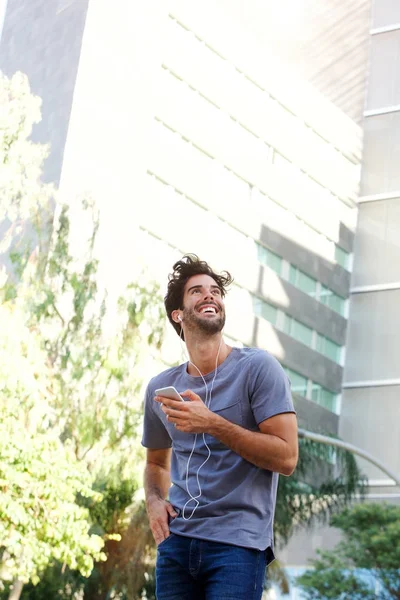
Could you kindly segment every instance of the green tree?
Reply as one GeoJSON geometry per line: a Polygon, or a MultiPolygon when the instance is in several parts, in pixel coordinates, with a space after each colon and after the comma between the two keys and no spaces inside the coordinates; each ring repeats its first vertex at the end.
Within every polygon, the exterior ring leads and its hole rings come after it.
{"type": "Polygon", "coordinates": [[[343,600],[348,599],[357,600],[361,599],[400,600],[400,507],[391,505],[371,504],[355,505],[332,517],[331,525],[342,530],[344,538],[333,551],[320,552],[317,560],[313,561],[313,570],[308,570],[296,580],[303,590],[308,600],[343,600]],[[379,583],[379,592],[375,593],[375,583],[379,583]]]}
{"type": "MultiPolygon", "coordinates": [[[[327,522],[331,516],[350,504],[356,493],[363,495],[365,490],[365,481],[357,465],[354,455],[342,449],[334,449],[330,446],[302,438],[299,442],[299,460],[294,474],[290,477],[280,477],[278,487],[274,526],[275,540],[279,556],[279,549],[286,545],[292,534],[300,528],[308,527],[314,524],[327,522]]],[[[277,586],[283,594],[289,593],[290,585],[283,566],[278,561],[274,561],[268,569],[268,585],[273,584],[277,586]]]]}
{"type": "Polygon", "coordinates": [[[26,327],[24,316],[18,308],[7,303],[0,305],[0,321],[2,325],[0,335],[0,550],[1,557],[0,576],[2,581],[14,582],[16,587],[30,580],[37,583],[40,574],[52,561],[57,560],[87,576],[92,572],[94,560],[104,560],[106,555],[101,551],[105,541],[99,536],[89,534],[89,510],[76,504],[76,495],[81,495],[98,502],[100,496],[93,491],[91,477],[85,465],[76,460],[71,447],[62,444],[56,430],[49,431],[48,420],[51,410],[51,397],[56,391],[52,383],[50,372],[38,338],[26,327]]]}
{"type": "MultiPolygon", "coordinates": [[[[66,489],[60,488],[60,510],[63,515],[86,517],[86,530],[90,514],[94,541],[105,541],[104,554],[92,552],[97,561],[94,575],[100,580],[96,591],[86,597],[106,597],[113,575],[119,570],[102,569],[102,558],[116,552],[117,541],[128,529],[135,512],[134,494],[140,486],[143,454],[138,439],[141,420],[142,355],[156,354],[161,343],[164,325],[158,288],[144,276],[140,284],[130,284],[116,306],[108,307],[106,291],[98,287],[98,261],[95,254],[99,219],[93,203],[86,200],[83,209],[91,215],[92,226],[84,255],[75,258],[70,251],[70,224],[67,206],[57,205],[57,191],[39,181],[46,149],[28,141],[33,125],[40,118],[39,101],[31,95],[26,78],[18,74],[10,80],[1,76],[0,102],[5,106],[2,116],[1,161],[4,167],[0,181],[0,215],[8,228],[2,248],[3,263],[9,267],[7,274],[3,265],[0,301],[14,310],[20,310],[29,340],[35,338],[41,348],[43,365],[49,373],[46,418],[42,423],[43,436],[51,436],[45,463],[40,461],[40,453],[44,451],[44,437],[25,435],[26,455],[31,454],[35,468],[29,463],[32,484],[41,482],[46,472],[51,477],[52,459],[66,453],[62,466],[70,465],[71,475],[65,469],[64,478],[69,483],[68,496],[62,496],[66,489]]],[[[90,572],[88,560],[81,569],[82,560],[74,545],[85,544],[85,535],[74,541],[75,528],[65,541],[72,558],[67,561],[62,553],[52,554],[47,562],[39,563],[32,577],[25,569],[23,580],[37,582],[47,564],[62,575],[68,574],[68,590],[73,580],[82,586],[82,578],[72,571],[78,568],[86,576],[90,572]]],[[[20,545],[28,547],[37,543],[31,529],[25,529],[19,524],[20,545]]],[[[23,394],[18,383],[15,393],[16,404],[25,407],[30,394],[23,394]]],[[[36,527],[46,529],[46,511],[34,514],[36,527]]],[[[8,554],[0,557],[0,568],[9,564],[8,554]]],[[[4,469],[12,457],[8,447],[5,451],[4,469]]],[[[4,372],[12,369],[4,352],[4,372]]],[[[11,336],[21,343],[19,330],[15,329],[11,336]]],[[[24,419],[17,414],[15,428],[24,419]]],[[[147,553],[141,552],[140,565],[147,553]]],[[[52,501],[57,496],[51,487],[52,501]]]]}
{"type": "Polygon", "coordinates": [[[299,457],[298,464],[294,473],[291,477],[280,477],[277,495],[277,502],[275,518],[275,535],[278,546],[286,544],[291,535],[297,528],[311,525],[317,522],[327,522],[331,515],[338,512],[350,503],[356,494],[365,494],[365,479],[359,469],[354,455],[347,451],[303,438],[299,442],[299,457]]]}

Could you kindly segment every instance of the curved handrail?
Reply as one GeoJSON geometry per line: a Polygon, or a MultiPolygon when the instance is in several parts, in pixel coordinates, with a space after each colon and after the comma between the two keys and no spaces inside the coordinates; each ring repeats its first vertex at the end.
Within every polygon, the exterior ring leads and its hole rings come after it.
{"type": "Polygon", "coordinates": [[[325,444],[345,449],[365,459],[377,467],[391,478],[396,486],[400,486],[400,478],[383,464],[381,461],[369,453],[351,444],[338,439],[308,431],[303,429],[299,429],[298,432],[299,437],[308,439],[325,444]]]}

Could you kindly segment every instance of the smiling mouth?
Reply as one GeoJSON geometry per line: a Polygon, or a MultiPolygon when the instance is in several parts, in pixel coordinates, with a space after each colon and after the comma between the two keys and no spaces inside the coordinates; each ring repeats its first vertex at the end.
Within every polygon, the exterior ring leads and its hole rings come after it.
{"type": "Polygon", "coordinates": [[[203,306],[197,311],[201,314],[212,314],[214,315],[218,313],[218,311],[215,306],[203,306]]]}

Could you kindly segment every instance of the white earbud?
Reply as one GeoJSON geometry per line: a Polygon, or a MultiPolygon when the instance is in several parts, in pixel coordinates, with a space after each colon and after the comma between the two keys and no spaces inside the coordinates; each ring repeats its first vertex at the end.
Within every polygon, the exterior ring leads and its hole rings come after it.
{"type": "Polygon", "coordinates": [[[182,319],[180,315],[178,315],[178,319],[181,323],[182,321],[182,319]]]}

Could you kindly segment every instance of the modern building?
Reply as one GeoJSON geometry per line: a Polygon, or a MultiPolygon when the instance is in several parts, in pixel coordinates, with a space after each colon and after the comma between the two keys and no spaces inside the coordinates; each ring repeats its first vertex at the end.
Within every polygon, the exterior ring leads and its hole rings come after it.
{"type": "MultiPolygon", "coordinates": [[[[364,140],[357,232],[355,240],[348,333],[346,350],[347,354],[344,376],[340,430],[341,436],[377,456],[400,477],[400,337],[398,311],[400,299],[400,175],[398,167],[400,156],[400,92],[399,71],[400,49],[400,6],[398,2],[376,1],[373,6],[370,35],[370,49],[368,83],[363,124],[364,140]]],[[[374,494],[378,498],[393,500],[391,481],[371,465],[363,464],[364,469],[375,489],[374,494]]]]}
{"type": "MultiPolygon", "coordinates": [[[[201,4],[184,0],[119,0],[111,5],[105,0],[10,0],[3,2],[4,21],[0,49],[0,67],[8,76],[20,69],[28,75],[33,92],[43,98],[43,122],[35,129],[35,139],[52,144],[44,177],[59,184],[62,196],[78,211],[75,198],[89,190],[101,208],[102,273],[108,286],[119,288],[142,263],[164,286],[173,261],[186,252],[195,252],[217,268],[231,271],[236,281],[228,300],[227,337],[235,344],[261,346],[278,357],[290,376],[301,426],[316,431],[337,434],[377,456],[400,474],[400,336],[397,303],[400,299],[400,184],[397,170],[400,104],[400,88],[397,75],[400,56],[400,9],[396,0],[379,0],[371,12],[371,0],[281,3],[229,0],[204,0],[201,4]]],[[[293,564],[304,564],[323,540],[321,532],[293,541],[284,557],[293,564]]],[[[374,492],[396,499],[400,492],[378,471],[365,464],[366,472],[379,487],[374,492]]]]}

